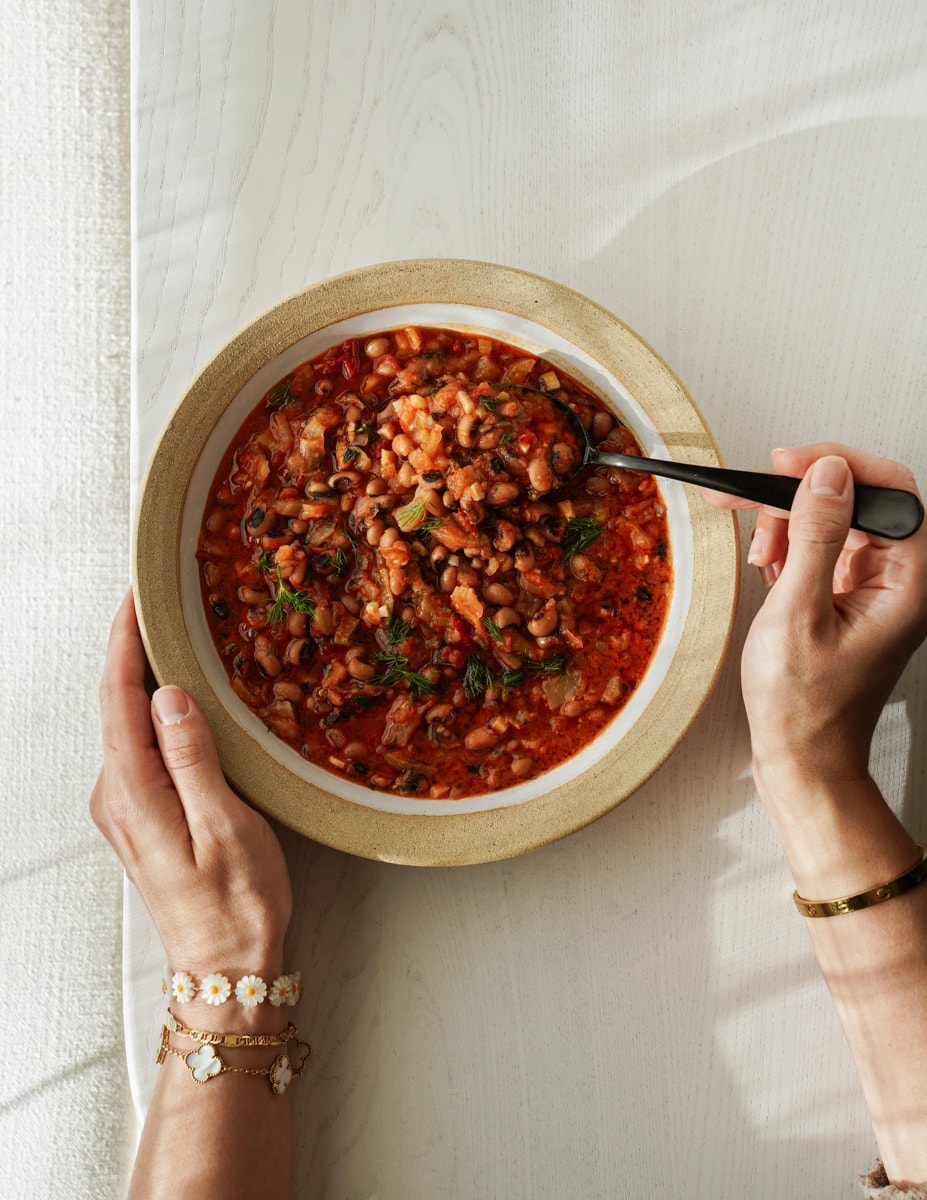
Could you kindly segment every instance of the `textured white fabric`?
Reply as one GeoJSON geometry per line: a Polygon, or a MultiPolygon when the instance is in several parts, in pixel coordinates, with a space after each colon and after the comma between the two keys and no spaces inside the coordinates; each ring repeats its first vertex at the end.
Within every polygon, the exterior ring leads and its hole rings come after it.
{"type": "Polygon", "coordinates": [[[25,5],[4,4],[0,56],[2,253],[0,391],[4,445],[2,547],[6,600],[0,607],[0,685],[4,715],[0,727],[0,948],[5,990],[0,1064],[0,1194],[4,1200],[116,1196],[124,1191],[134,1135],[125,1076],[120,987],[121,870],[89,818],[87,802],[101,757],[95,695],[109,620],[128,579],[129,313],[129,7],[114,0],[35,0],[25,5]]]}

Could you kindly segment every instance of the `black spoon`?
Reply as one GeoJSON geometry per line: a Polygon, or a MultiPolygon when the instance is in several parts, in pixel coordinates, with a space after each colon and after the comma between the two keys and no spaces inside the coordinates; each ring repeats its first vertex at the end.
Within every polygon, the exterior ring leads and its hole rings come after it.
{"type": "MultiPolygon", "coordinates": [[[[569,478],[588,465],[607,466],[669,478],[718,491],[783,510],[789,510],[800,482],[797,478],[770,473],[715,468],[646,458],[595,448],[578,416],[566,404],[549,395],[550,403],[567,413],[581,453],[580,464],[569,478]]],[[[867,533],[898,540],[910,537],[920,528],[924,518],[924,507],[916,495],[902,490],[855,484],[852,527],[867,533]]]]}

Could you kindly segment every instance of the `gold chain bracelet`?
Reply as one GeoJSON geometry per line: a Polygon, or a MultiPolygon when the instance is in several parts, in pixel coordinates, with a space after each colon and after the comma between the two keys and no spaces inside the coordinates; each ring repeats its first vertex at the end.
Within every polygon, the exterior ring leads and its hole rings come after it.
{"type": "Polygon", "coordinates": [[[308,1062],[311,1051],[309,1045],[300,1041],[295,1027],[291,1022],[280,1033],[260,1034],[244,1034],[197,1030],[186,1026],[167,1009],[156,1061],[160,1066],[168,1053],[182,1060],[197,1083],[205,1083],[223,1073],[232,1073],[253,1076],[267,1076],[274,1095],[282,1095],[292,1081],[302,1074],[308,1062]],[[288,1053],[279,1054],[268,1068],[248,1068],[229,1065],[216,1051],[215,1046],[236,1049],[287,1045],[294,1042],[299,1059],[296,1065],[288,1053]],[[194,1051],[181,1051],[170,1044],[171,1033],[187,1037],[200,1043],[194,1051]]]}
{"type": "Polygon", "coordinates": [[[165,1023],[169,1031],[194,1039],[204,1044],[218,1045],[230,1048],[238,1048],[264,1046],[281,1046],[298,1039],[298,1032],[293,1024],[289,1023],[285,1030],[274,1034],[250,1034],[222,1033],[211,1031],[203,1031],[190,1028],[182,1024],[171,1011],[167,1009],[165,1023]]]}
{"type": "Polygon", "coordinates": [[[823,918],[853,912],[879,904],[898,896],[927,881],[927,847],[922,845],[918,847],[921,853],[921,859],[917,864],[893,880],[857,895],[826,901],[808,901],[799,896],[797,890],[793,894],[793,901],[801,914],[810,918],[823,918]]]}

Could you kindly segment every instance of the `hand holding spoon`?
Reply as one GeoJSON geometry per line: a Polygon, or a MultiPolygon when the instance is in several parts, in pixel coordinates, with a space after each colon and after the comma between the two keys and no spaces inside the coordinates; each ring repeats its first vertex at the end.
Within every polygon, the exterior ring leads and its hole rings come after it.
{"type": "MultiPolygon", "coordinates": [[[[581,461],[570,477],[587,466],[610,466],[672,479],[736,496],[778,509],[789,510],[800,482],[797,478],[766,472],[742,471],[645,458],[595,448],[579,417],[565,404],[549,395],[550,405],[566,414],[571,432],[578,446],[581,461]]],[[[911,537],[920,527],[924,518],[924,508],[917,496],[907,491],[857,484],[854,488],[854,504],[852,527],[867,533],[896,540],[911,537]]]]}

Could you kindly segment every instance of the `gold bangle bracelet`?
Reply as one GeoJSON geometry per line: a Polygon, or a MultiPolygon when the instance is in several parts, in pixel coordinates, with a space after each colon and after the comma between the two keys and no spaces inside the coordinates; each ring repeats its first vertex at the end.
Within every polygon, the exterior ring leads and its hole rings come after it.
{"type": "Polygon", "coordinates": [[[801,915],[811,918],[822,918],[845,914],[877,905],[909,891],[927,879],[927,848],[922,845],[918,847],[921,853],[921,859],[917,864],[893,880],[857,895],[827,901],[808,901],[799,896],[797,890],[793,894],[793,900],[801,915]]]}
{"type": "Polygon", "coordinates": [[[243,1034],[196,1030],[183,1025],[169,1009],[165,1018],[166,1028],[171,1032],[186,1036],[204,1044],[217,1045],[229,1048],[272,1046],[281,1046],[298,1039],[298,1032],[291,1022],[284,1031],[273,1034],[243,1034]]]}

